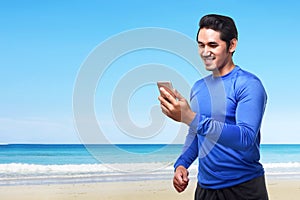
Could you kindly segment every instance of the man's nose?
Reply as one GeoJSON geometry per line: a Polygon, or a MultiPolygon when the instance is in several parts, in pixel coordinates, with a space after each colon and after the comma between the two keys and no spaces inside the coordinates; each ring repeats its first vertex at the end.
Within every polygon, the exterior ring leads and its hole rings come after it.
{"type": "Polygon", "coordinates": [[[211,49],[207,46],[205,46],[202,50],[202,51],[201,55],[204,56],[210,56],[211,54],[211,49]]]}

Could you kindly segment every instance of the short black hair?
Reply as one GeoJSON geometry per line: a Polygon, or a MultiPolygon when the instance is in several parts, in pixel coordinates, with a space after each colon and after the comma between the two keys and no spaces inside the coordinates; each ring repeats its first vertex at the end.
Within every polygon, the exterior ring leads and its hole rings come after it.
{"type": "Polygon", "coordinates": [[[214,30],[220,32],[220,39],[226,42],[227,46],[227,49],[229,49],[230,44],[231,40],[235,38],[238,40],[238,32],[235,23],[233,19],[227,16],[220,15],[214,14],[210,14],[203,16],[200,20],[199,24],[199,28],[197,36],[197,38],[200,30],[200,29],[205,28],[214,30]]]}

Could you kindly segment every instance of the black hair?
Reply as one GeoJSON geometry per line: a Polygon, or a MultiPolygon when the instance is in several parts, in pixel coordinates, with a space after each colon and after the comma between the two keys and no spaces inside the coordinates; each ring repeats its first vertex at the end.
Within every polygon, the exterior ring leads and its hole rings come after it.
{"type": "Polygon", "coordinates": [[[231,40],[235,38],[238,40],[238,32],[235,23],[233,19],[227,16],[225,16],[214,14],[209,14],[202,17],[199,23],[199,28],[197,36],[197,38],[200,30],[200,29],[205,28],[214,30],[220,32],[220,39],[226,42],[227,45],[227,49],[229,49],[231,40]]]}

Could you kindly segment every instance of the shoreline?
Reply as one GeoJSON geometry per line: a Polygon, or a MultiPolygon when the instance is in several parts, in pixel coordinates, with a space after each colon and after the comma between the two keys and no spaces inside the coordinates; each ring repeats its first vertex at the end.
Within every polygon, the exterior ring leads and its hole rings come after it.
{"type": "MultiPolygon", "coordinates": [[[[0,187],[4,187],[27,186],[32,186],[55,185],[70,185],[89,184],[120,183],[124,182],[129,183],[136,182],[159,181],[167,181],[173,179],[173,173],[172,172],[163,175],[159,174],[135,174],[119,175],[93,176],[92,175],[86,176],[80,176],[58,177],[38,177],[32,178],[34,177],[20,178],[10,178],[6,179],[4,178],[0,179],[0,187]]],[[[292,180],[297,182],[298,180],[300,183],[300,174],[275,174],[277,175],[269,174],[265,174],[265,179],[271,182],[278,181],[288,181],[292,180]]],[[[189,175],[189,179],[193,182],[197,180],[197,175],[192,171],[189,175]]]]}
{"type": "MultiPolygon", "coordinates": [[[[56,184],[38,185],[26,185],[4,186],[0,186],[1,199],[18,200],[18,199],[29,200],[41,200],[45,199],[62,200],[81,200],[85,199],[94,200],[92,199],[111,200],[136,200],[141,199],[145,200],[160,199],[170,200],[183,199],[193,199],[196,185],[196,179],[191,179],[188,188],[182,193],[177,193],[172,185],[172,179],[168,180],[149,180],[129,181],[107,182],[81,183],[56,184]]],[[[300,179],[290,179],[290,180],[271,178],[266,178],[268,192],[270,200],[286,200],[284,199],[294,200],[299,199],[300,193],[300,179]]]]}

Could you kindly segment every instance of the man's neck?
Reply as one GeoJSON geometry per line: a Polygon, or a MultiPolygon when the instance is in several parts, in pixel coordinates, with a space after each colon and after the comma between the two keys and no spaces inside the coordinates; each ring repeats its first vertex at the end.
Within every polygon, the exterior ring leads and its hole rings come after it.
{"type": "Polygon", "coordinates": [[[224,76],[229,73],[235,68],[235,63],[234,65],[233,61],[230,62],[223,67],[222,67],[217,70],[213,71],[213,76],[215,77],[224,76]]]}

